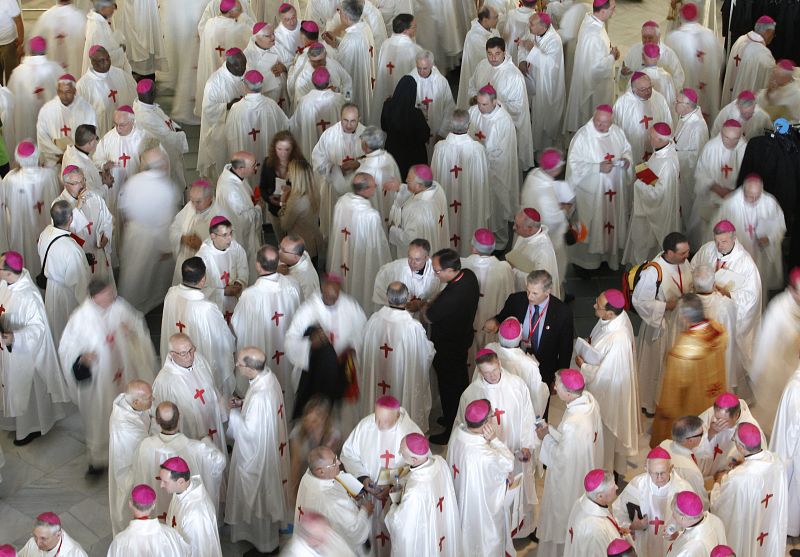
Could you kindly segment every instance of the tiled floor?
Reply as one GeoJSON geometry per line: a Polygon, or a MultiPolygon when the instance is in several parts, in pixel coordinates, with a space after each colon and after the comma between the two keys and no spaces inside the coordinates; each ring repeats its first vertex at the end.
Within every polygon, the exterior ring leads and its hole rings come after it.
{"type": "MultiPolygon", "coordinates": [[[[45,510],[52,510],[60,515],[65,528],[87,551],[91,557],[105,556],[111,537],[111,529],[108,513],[107,476],[93,481],[85,478],[86,463],[82,429],[77,414],[73,413],[57,424],[47,436],[21,448],[13,447],[11,434],[0,432],[0,444],[5,455],[6,465],[0,470],[3,480],[0,484],[0,543],[11,543],[20,548],[29,537],[34,516],[45,510]]],[[[664,21],[667,3],[662,0],[619,0],[616,14],[608,26],[612,40],[624,52],[639,36],[640,23],[649,19],[664,21]]],[[[570,274],[567,288],[576,298],[572,305],[575,314],[578,333],[583,336],[588,334],[595,322],[592,305],[597,294],[607,288],[620,286],[619,274],[606,271],[591,279],[582,280],[570,274]]],[[[186,128],[191,151],[185,158],[186,176],[189,182],[198,177],[194,168],[196,162],[198,127],[186,128]]],[[[645,432],[640,438],[640,453],[631,460],[628,478],[641,471],[648,444],[649,420],[645,420],[645,432]]],[[[222,529],[223,552],[226,557],[237,557],[250,547],[247,543],[230,544],[227,529],[222,529]]],[[[148,322],[157,347],[161,316],[158,310],[148,315],[148,322]]],[[[518,555],[529,557],[536,556],[536,545],[528,542],[518,542],[518,555]]],[[[50,0],[22,0],[25,8],[45,8],[53,4],[50,0]]],[[[563,411],[563,404],[556,399],[552,402],[551,421],[557,423],[563,411]]],[[[29,29],[38,12],[27,12],[23,15],[29,29]]],[[[158,100],[167,111],[172,100],[167,97],[158,100]]]]}

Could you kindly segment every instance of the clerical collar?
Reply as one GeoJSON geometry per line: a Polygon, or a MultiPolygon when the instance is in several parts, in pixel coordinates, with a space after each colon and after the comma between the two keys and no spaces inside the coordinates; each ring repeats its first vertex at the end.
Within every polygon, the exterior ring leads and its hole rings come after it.
{"type": "Polygon", "coordinates": [[[187,284],[184,282],[180,283],[185,287],[189,289],[199,290],[203,290],[202,289],[201,287],[187,284]]]}
{"type": "Polygon", "coordinates": [[[606,509],[608,509],[608,506],[606,505],[599,504],[599,503],[587,497],[589,500],[590,501],[599,507],[606,509]]]}
{"type": "Polygon", "coordinates": [[[420,276],[424,275],[424,266],[423,268],[417,271],[414,271],[415,274],[420,276]]]}
{"type": "Polygon", "coordinates": [[[654,152],[658,152],[660,151],[669,145],[669,143],[668,143],[663,146],[655,149],[654,152]]]}
{"type": "Polygon", "coordinates": [[[88,157],[90,156],[90,153],[87,151],[76,145],[75,146],[76,150],[77,150],[82,153],[88,157]]]}
{"type": "Polygon", "coordinates": [[[269,280],[275,280],[277,277],[278,272],[270,272],[272,273],[267,273],[263,274],[258,277],[259,279],[263,278],[269,280]]]}
{"type": "Polygon", "coordinates": [[[237,174],[231,166],[230,171],[230,173],[235,176],[243,182],[245,179],[237,174]]]}

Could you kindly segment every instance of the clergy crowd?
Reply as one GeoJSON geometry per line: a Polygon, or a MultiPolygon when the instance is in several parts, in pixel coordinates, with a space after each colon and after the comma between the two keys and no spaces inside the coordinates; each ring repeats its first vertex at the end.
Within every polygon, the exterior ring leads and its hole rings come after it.
{"type": "MultiPolygon", "coordinates": [[[[0,32],[14,42],[0,46],[5,81],[0,95],[0,428],[13,432],[14,446],[32,445],[69,414],[79,413],[89,481],[107,483],[113,557],[222,557],[221,535],[254,556],[510,557],[524,551],[542,557],[782,557],[800,530],[800,296],[800,268],[783,265],[788,220],[768,181],[741,169],[748,141],[774,131],[772,121],[800,121],[800,73],[792,60],[775,60],[768,47],[781,23],[756,13],[752,31],[726,46],[721,33],[721,1],[673,1],[666,22],[641,21],[641,43],[612,46],[607,30],[616,0],[92,0],[59,0],[26,32],[14,0],[0,0],[0,32]],[[569,264],[582,280],[607,269],[621,276],[620,287],[596,291],[592,308],[579,308],[566,283],[569,264]],[[187,179],[188,126],[199,126],[196,180],[187,179]],[[574,312],[591,312],[597,321],[587,336],[577,337],[574,312]],[[643,470],[630,460],[646,453],[643,470]]],[[[0,546],[0,556],[86,557],[53,509],[41,508],[25,547],[0,546]]]]}

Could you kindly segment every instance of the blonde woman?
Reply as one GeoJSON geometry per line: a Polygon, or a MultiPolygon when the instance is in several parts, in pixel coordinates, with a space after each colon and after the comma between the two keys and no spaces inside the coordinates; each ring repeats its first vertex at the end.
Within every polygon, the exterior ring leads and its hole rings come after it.
{"type": "Polygon", "coordinates": [[[320,196],[311,166],[303,159],[289,161],[286,181],[282,188],[281,207],[279,212],[280,226],[285,234],[294,233],[302,237],[305,243],[305,247],[316,268],[318,253],[323,249],[321,232],[319,226],[319,208],[320,196]]]}

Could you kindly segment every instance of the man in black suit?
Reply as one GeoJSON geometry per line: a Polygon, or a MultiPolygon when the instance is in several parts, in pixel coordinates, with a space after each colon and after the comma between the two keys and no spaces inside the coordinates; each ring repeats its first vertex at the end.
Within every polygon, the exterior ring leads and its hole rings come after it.
{"type": "Polygon", "coordinates": [[[574,343],[574,326],[572,310],[566,304],[551,294],[553,282],[550,274],[543,270],[534,270],[527,277],[526,292],[513,293],[507,299],[500,313],[484,324],[484,330],[490,333],[496,333],[500,322],[509,317],[516,317],[522,325],[522,348],[537,358],[542,379],[552,390],[556,371],[565,368],[569,368],[574,343]]]}

